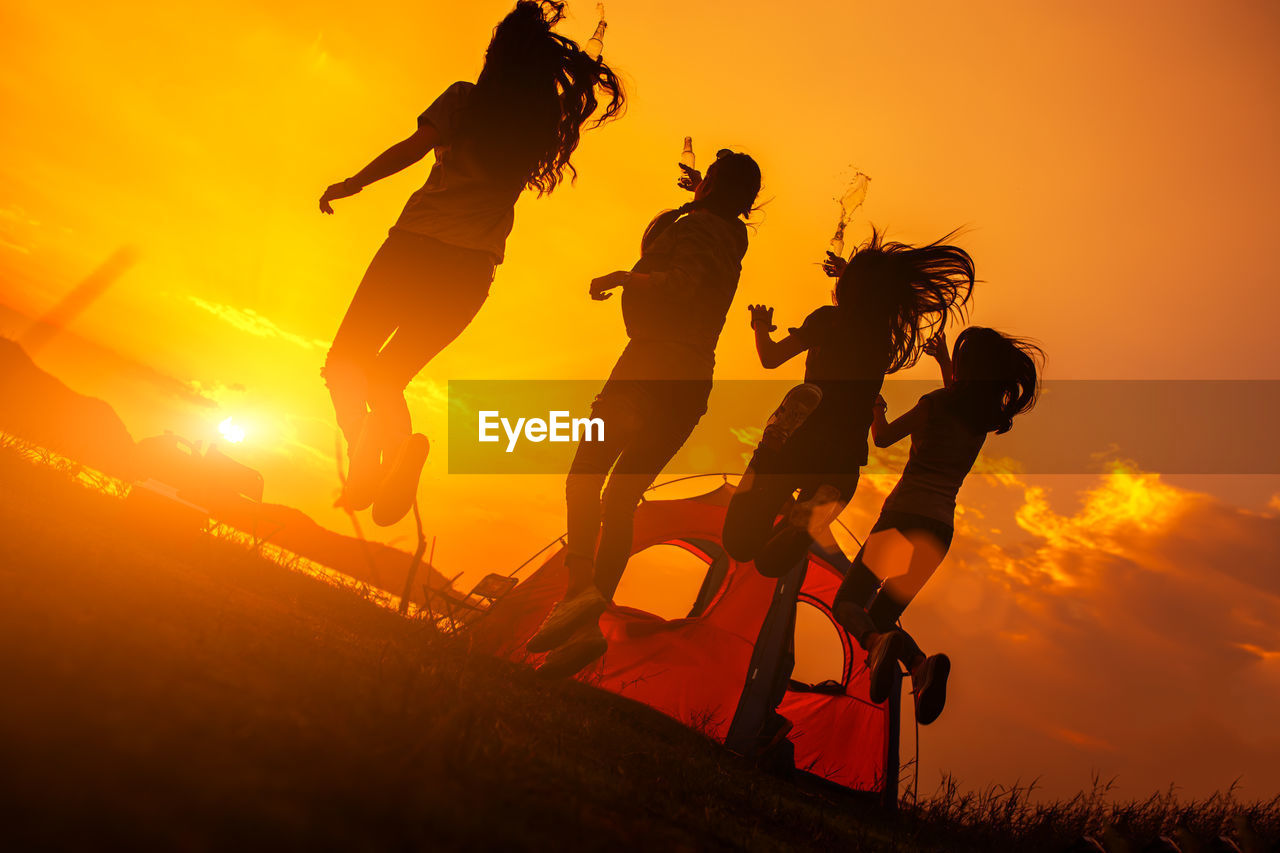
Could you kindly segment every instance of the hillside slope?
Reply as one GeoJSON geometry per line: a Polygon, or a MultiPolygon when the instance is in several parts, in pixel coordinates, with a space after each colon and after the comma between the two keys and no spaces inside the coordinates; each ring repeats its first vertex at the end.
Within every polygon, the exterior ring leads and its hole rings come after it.
{"type": "Polygon", "coordinates": [[[749,767],[708,740],[649,709],[580,684],[543,684],[527,669],[490,659],[356,597],[258,558],[237,545],[201,535],[159,536],[128,517],[124,502],[83,489],[57,473],[1,452],[0,474],[0,682],[7,697],[0,705],[0,793],[15,818],[0,825],[0,839],[60,847],[111,842],[203,849],[241,844],[337,847],[544,848],[568,842],[575,849],[839,846],[844,849],[889,849],[890,832],[872,812],[842,798],[809,794],[749,767]]]}

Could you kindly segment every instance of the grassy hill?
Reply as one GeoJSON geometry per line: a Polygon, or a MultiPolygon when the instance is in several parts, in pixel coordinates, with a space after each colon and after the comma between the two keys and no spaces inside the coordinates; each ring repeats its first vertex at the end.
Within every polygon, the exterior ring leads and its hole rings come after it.
{"type": "MultiPolygon", "coordinates": [[[[126,501],[82,487],[65,474],[0,449],[0,795],[8,815],[0,824],[0,848],[162,847],[196,850],[242,847],[496,849],[931,849],[1068,849],[1078,816],[1037,822],[1025,807],[983,813],[994,801],[943,801],[915,813],[886,815],[848,796],[812,790],[764,774],[707,739],[636,703],[575,683],[545,684],[524,667],[469,653],[464,644],[361,598],[265,560],[234,542],[162,528],[131,516],[126,501]]],[[[1255,808],[1254,823],[1277,820],[1273,805],[1255,808]]]]}

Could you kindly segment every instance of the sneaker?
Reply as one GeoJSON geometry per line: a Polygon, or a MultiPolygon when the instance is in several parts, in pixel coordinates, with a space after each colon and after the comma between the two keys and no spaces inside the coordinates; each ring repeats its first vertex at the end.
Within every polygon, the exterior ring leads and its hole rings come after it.
{"type": "Polygon", "coordinates": [[[931,655],[911,671],[911,676],[914,698],[916,719],[920,725],[928,725],[936,720],[943,710],[946,699],[946,687],[951,666],[949,658],[946,654],[931,655]]]}
{"type": "Polygon", "coordinates": [[[794,387],[787,393],[779,407],[769,419],[763,431],[761,446],[771,449],[779,449],[797,428],[801,426],[822,400],[822,390],[812,383],[805,383],[794,387]]]}
{"type": "Polygon", "coordinates": [[[812,540],[807,531],[801,528],[784,526],[768,540],[754,560],[755,567],[762,576],[769,578],[781,578],[793,569],[805,559],[812,540]]]}
{"type": "Polygon", "coordinates": [[[565,643],[581,625],[588,622],[597,621],[607,606],[606,600],[594,586],[590,586],[581,593],[556,603],[537,631],[526,644],[526,649],[532,653],[541,653],[550,651],[565,643]]]}
{"type": "Polygon", "coordinates": [[[376,430],[372,424],[372,417],[367,415],[356,442],[349,450],[349,463],[347,476],[339,506],[351,512],[361,511],[373,504],[383,478],[382,453],[376,430]]]}
{"type": "Polygon", "coordinates": [[[903,650],[903,637],[898,631],[889,631],[876,635],[871,641],[866,663],[869,670],[869,696],[871,703],[882,704],[888,700],[896,683],[899,670],[899,659],[903,650]]]}
{"type": "Polygon", "coordinates": [[[597,620],[590,620],[579,627],[563,644],[549,652],[536,671],[539,676],[550,679],[561,679],[573,676],[604,655],[608,648],[608,644],[600,628],[597,620]]]}
{"type": "Polygon", "coordinates": [[[812,534],[827,530],[844,507],[839,489],[829,484],[822,484],[815,491],[814,495],[806,500],[795,503],[790,511],[788,520],[792,526],[806,530],[812,534]]]}
{"type": "Polygon", "coordinates": [[[414,433],[404,440],[380,487],[373,502],[372,519],[379,526],[389,526],[398,522],[410,511],[416,498],[421,473],[429,452],[429,442],[425,435],[414,433]]]}

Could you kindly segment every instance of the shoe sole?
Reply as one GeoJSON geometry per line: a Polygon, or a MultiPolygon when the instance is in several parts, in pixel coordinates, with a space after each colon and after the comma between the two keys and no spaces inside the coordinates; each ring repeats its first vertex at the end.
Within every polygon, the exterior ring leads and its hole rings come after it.
{"type": "Polygon", "coordinates": [[[606,653],[609,644],[603,637],[571,644],[557,649],[537,668],[536,672],[540,677],[552,680],[568,678],[574,676],[606,653]]]}
{"type": "Polygon", "coordinates": [[[787,514],[787,521],[791,526],[805,530],[811,537],[829,530],[831,524],[844,508],[845,504],[841,502],[841,494],[837,488],[828,484],[823,484],[816,490],[814,495],[806,500],[795,504],[787,514]]]}
{"type": "Polygon", "coordinates": [[[558,624],[541,628],[525,644],[526,651],[537,654],[552,651],[565,643],[577,629],[592,619],[599,619],[607,607],[607,601],[600,597],[587,606],[558,624]]]}
{"type": "Polygon", "coordinates": [[[822,401],[822,390],[812,383],[806,383],[795,387],[788,391],[778,409],[766,425],[763,431],[761,444],[775,449],[786,443],[792,434],[803,424],[822,401]]]}
{"type": "Polygon", "coordinates": [[[411,510],[423,468],[430,449],[428,438],[421,434],[413,434],[408,438],[398,454],[392,468],[383,482],[373,503],[372,518],[376,525],[387,527],[399,522],[411,510]]]}
{"type": "Polygon", "coordinates": [[[893,688],[897,680],[899,660],[904,650],[904,643],[902,638],[896,631],[889,636],[887,652],[875,668],[871,670],[869,680],[869,699],[876,704],[882,704],[889,699],[893,688]]]}
{"type": "Polygon", "coordinates": [[[948,655],[940,654],[934,658],[934,664],[927,673],[925,682],[916,697],[916,720],[921,725],[929,725],[939,717],[945,705],[946,697],[946,688],[951,665],[948,655]]]}

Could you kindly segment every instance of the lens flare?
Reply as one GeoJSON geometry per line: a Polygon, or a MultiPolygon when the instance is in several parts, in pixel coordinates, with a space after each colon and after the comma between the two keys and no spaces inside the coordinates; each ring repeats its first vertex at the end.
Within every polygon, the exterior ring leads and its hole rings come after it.
{"type": "Polygon", "coordinates": [[[241,443],[245,439],[246,433],[244,427],[239,425],[234,422],[233,418],[229,416],[219,423],[218,428],[219,432],[225,440],[233,444],[241,443]]]}

